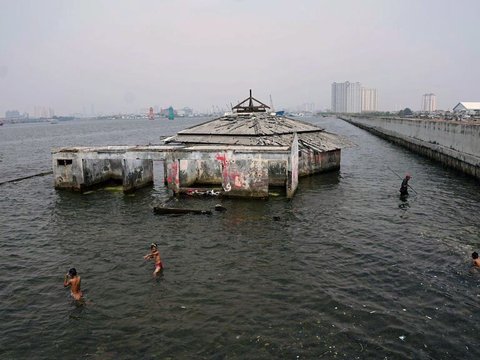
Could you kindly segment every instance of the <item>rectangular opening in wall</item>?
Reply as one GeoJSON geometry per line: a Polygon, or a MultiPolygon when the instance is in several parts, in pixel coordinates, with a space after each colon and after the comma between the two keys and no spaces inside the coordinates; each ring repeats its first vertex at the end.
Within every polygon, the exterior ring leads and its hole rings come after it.
{"type": "Polygon", "coordinates": [[[57,164],[58,166],[62,166],[71,165],[72,163],[72,159],[57,159],[57,164]]]}

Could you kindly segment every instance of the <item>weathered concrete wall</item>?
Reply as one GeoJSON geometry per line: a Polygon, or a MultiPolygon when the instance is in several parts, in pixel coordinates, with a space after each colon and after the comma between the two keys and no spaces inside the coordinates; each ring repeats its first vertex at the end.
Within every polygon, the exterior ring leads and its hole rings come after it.
{"type": "Polygon", "coordinates": [[[340,169],[341,155],[341,150],[339,149],[337,150],[336,150],[320,153],[319,156],[321,160],[321,168],[320,172],[324,172],[337,170],[340,169]]]}
{"type": "Polygon", "coordinates": [[[82,159],[83,179],[83,184],[81,190],[93,187],[94,186],[106,182],[110,180],[116,180],[120,183],[122,183],[123,177],[122,164],[121,159],[105,159],[91,158],[82,159]]]}
{"type": "Polygon", "coordinates": [[[175,193],[189,192],[197,186],[199,192],[210,190],[221,191],[224,196],[261,197],[268,197],[269,186],[286,186],[287,196],[292,197],[298,185],[298,177],[335,168],[340,164],[340,150],[327,153],[308,152],[308,156],[300,164],[298,154],[298,138],[295,134],[291,147],[286,146],[233,147],[223,149],[213,146],[194,146],[186,148],[172,147],[128,147],[70,148],[52,152],[56,188],[84,191],[113,180],[122,184],[125,191],[130,191],[151,184],[153,180],[153,160],[163,160],[164,170],[164,181],[167,187],[175,193]],[[205,190],[205,185],[212,187],[205,190]]]}
{"type": "Polygon", "coordinates": [[[343,119],[357,126],[418,153],[440,162],[445,165],[480,179],[480,125],[453,123],[455,122],[408,119],[362,118],[351,117],[343,119]]]}
{"type": "Polygon", "coordinates": [[[180,171],[179,176],[180,183],[184,186],[190,186],[194,184],[197,180],[198,176],[197,165],[197,160],[194,159],[192,160],[181,159],[179,162],[180,171]]]}
{"type": "Polygon", "coordinates": [[[470,124],[465,124],[461,122],[418,119],[388,118],[362,118],[352,117],[351,120],[361,124],[380,129],[386,130],[411,138],[434,144],[437,144],[457,151],[463,153],[480,157],[480,125],[470,124]]]}
{"type": "Polygon", "coordinates": [[[287,169],[288,161],[284,160],[268,160],[268,168],[269,184],[272,186],[278,186],[285,187],[286,185],[287,169]]]}
{"type": "Polygon", "coordinates": [[[85,191],[111,181],[115,181],[123,185],[123,190],[127,192],[153,183],[153,161],[149,159],[138,159],[136,153],[110,153],[110,154],[91,152],[86,153],[72,152],[54,154],[53,159],[53,168],[55,188],[60,189],[68,189],[76,191],[85,191]]]}
{"type": "Polygon", "coordinates": [[[302,149],[299,154],[299,176],[306,176],[319,173],[336,170],[340,168],[340,149],[326,152],[319,152],[312,149],[302,149]]]}
{"type": "Polygon", "coordinates": [[[122,170],[123,174],[123,191],[126,192],[132,191],[136,189],[151,185],[153,184],[153,161],[149,159],[138,159],[134,157],[128,156],[123,159],[123,166],[122,170]]]}
{"type": "Polygon", "coordinates": [[[83,182],[83,174],[82,159],[75,156],[75,154],[69,153],[63,153],[57,157],[53,156],[52,162],[53,176],[55,184],[55,188],[60,189],[67,189],[77,191],[81,191],[80,186],[83,182]]]}
{"type": "Polygon", "coordinates": [[[204,151],[192,155],[190,152],[190,159],[178,159],[186,155],[183,153],[172,153],[170,157],[166,159],[167,175],[167,183],[169,188],[176,193],[181,192],[182,188],[197,185],[221,185],[223,189],[223,195],[234,197],[238,196],[255,197],[267,197],[269,181],[268,160],[263,158],[266,154],[261,154],[243,153],[231,151],[220,152],[210,151],[204,151]]]}
{"type": "Polygon", "coordinates": [[[197,172],[197,176],[196,183],[203,185],[217,185],[222,183],[222,169],[218,161],[214,159],[208,160],[196,160],[197,172]]]}

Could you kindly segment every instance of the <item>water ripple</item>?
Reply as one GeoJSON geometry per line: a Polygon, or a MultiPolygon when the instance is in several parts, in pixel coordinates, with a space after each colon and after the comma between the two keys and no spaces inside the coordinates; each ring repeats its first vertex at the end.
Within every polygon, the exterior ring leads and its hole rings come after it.
{"type": "MultiPolygon", "coordinates": [[[[228,211],[207,216],[158,217],[152,213],[153,204],[166,202],[168,194],[161,183],[127,197],[119,192],[97,190],[85,196],[52,190],[52,178],[48,176],[2,186],[0,208],[0,307],[1,321],[0,358],[19,358],[32,354],[39,358],[67,358],[106,359],[129,358],[269,359],[288,358],[389,358],[450,359],[479,357],[477,345],[479,316],[480,272],[471,271],[469,254],[480,247],[479,229],[480,197],[477,183],[344,123],[315,117],[312,121],[354,139],[359,146],[342,153],[342,171],[302,179],[295,198],[290,201],[278,196],[267,201],[220,200],[228,211]],[[72,301],[62,283],[64,273],[74,265],[80,274],[87,301],[83,306],[72,301]],[[399,181],[386,166],[413,173],[412,184],[419,194],[403,202],[398,199],[399,181]],[[158,242],[165,266],[162,277],[152,279],[153,263],[143,259],[152,241],[158,242]]],[[[186,124],[170,125],[147,122],[128,123],[107,121],[95,123],[73,122],[51,130],[37,125],[13,127],[0,144],[2,177],[18,176],[26,171],[50,167],[50,146],[154,142],[158,134],[169,135],[186,124]],[[34,145],[40,150],[32,154],[24,141],[38,135],[34,145]]],[[[212,208],[220,199],[177,199],[175,206],[212,208]]]]}

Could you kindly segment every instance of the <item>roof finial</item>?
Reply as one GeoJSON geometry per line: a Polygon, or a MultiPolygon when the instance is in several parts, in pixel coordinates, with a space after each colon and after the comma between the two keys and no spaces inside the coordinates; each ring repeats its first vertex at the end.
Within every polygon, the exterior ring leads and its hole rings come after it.
{"type": "Polygon", "coordinates": [[[236,111],[237,113],[241,113],[262,112],[266,112],[266,109],[270,109],[270,107],[256,99],[252,97],[252,91],[250,88],[249,93],[249,98],[246,99],[232,108],[232,110],[236,111]],[[258,103],[258,105],[254,105],[254,101],[258,103]],[[247,103],[248,101],[248,105],[244,105],[247,103]]]}

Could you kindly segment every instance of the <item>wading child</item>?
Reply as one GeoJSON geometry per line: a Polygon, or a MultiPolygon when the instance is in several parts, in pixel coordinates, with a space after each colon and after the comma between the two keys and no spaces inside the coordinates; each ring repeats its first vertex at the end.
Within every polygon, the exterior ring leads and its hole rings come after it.
{"type": "Polygon", "coordinates": [[[154,259],[155,263],[155,269],[153,273],[154,277],[155,276],[163,270],[163,266],[157,244],[156,243],[152,243],[150,247],[151,252],[150,253],[150,254],[145,255],[144,258],[146,260],[154,259]]]}
{"type": "Polygon", "coordinates": [[[472,255],[473,265],[476,267],[480,268],[480,261],[479,256],[477,252],[473,252],[472,255]]]}
{"type": "Polygon", "coordinates": [[[76,300],[81,300],[83,295],[83,294],[80,288],[81,283],[81,279],[79,275],[77,275],[77,272],[75,268],[71,268],[65,276],[64,279],[64,287],[66,287],[70,286],[71,294],[72,297],[76,300]]]}

